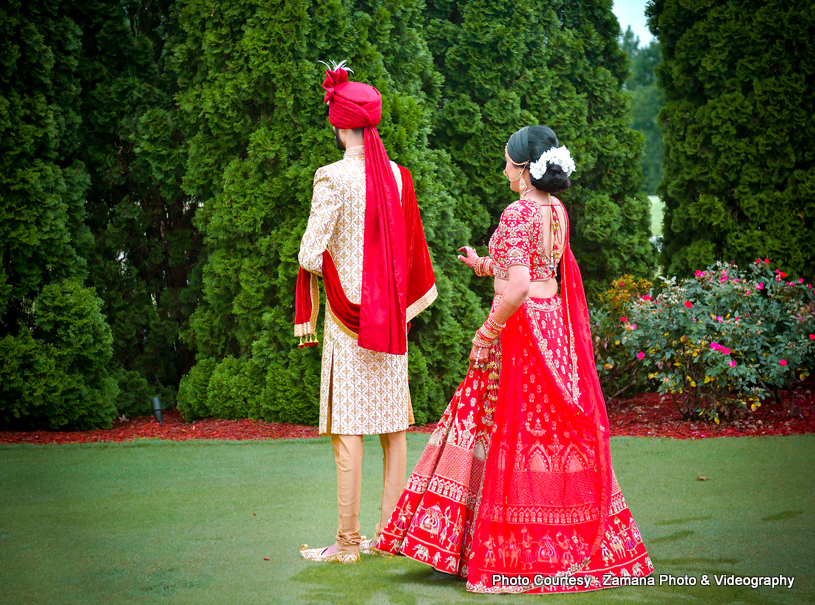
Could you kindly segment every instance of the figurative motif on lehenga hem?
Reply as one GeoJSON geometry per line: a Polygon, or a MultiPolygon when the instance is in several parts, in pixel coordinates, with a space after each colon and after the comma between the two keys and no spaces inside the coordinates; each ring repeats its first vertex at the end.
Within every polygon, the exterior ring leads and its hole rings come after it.
{"type": "Polygon", "coordinates": [[[472,369],[458,388],[432,435],[377,545],[381,550],[404,555],[432,566],[439,571],[457,575],[465,580],[477,500],[483,477],[500,371],[500,340],[491,348],[485,370],[472,369]]]}
{"type": "Polygon", "coordinates": [[[575,530],[570,535],[568,524],[564,524],[562,531],[538,541],[530,541],[525,534],[523,524],[519,524],[518,534],[511,532],[509,538],[505,540],[503,553],[495,542],[490,550],[488,541],[487,557],[491,552],[496,561],[503,554],[508,569],[501,574],[506,579],[503,584],[493,582],[493,574],[484,574],[479,578],[467,578],[467,591],[482,593],[553,593],[586,591],[625,585],[625,581],[609,581],[609,578],[638,578],[650,575],[654,570],[652,562],[644,546],[640,532],[629,510],[615,478],[609,527],[598,551],[586,561],[584,557],[587,545],[575,530]],[[540,564],[551,565],[558,561],[565,571],[554,574],[540,574],[535,572],[535,567],[540,564]],[[583,578],[582,583],[578,584],[578,578],[583,578]]]}
{"type": "MultiPolygon", "coordinates": [[[[479,509],[485,466],[494,430],[493,420],[502,363],[507,364],[506,344],[500,340],[492,347],[486,371],[471,370],[456,392],[419,461],[396,508],[377,545],[380,549],[409,557],[467,580],[467,591],[491,593],[506,592],[569,592],[600,589],[607,573],[620,578],[648,576],[654,569],[639,532],[617,483],[613,480],[608,525],[600,549],[588,558],[585,524],[598,518],[599,511],[575,502],[546,501],[548,497],[540,498],[540,506],[500,507],[490,511],[479,509]],[[545,576],[567,576],[595,578],[580,586],[535,584],[535,576],[543,570],[545,576]],[[528,578],[527,586],[493,584],[492,570],[507,577],[528,578]],[[487,535],[475,549],[473,544],[477,518],[482,531],[497,522],[500,532],[487,535]],[[535,526],[539,531],[533,536],[526,528],[535,526]],[[481,570],[478,578],[472,576],[475,567],[481,570]],[[541,527],[550,528],[541,535],[541,527]]],[[[534,476],[550,480],[569,470],[578,472],[595,464],[589,452],[572,455],[576,450],[569,442],[569,425],[559,421],[575,410],[573,399],[567,410],[531,409],[526,429],[531,435],[548,433],[553,445],[536,457],[525,455],[526,464],[542,472],[534,476]]],[[[533,325],[534,340],[545,349],[544,358],[566,400],[574,393],[572,354],[558,298],[527,302],[523,310],[533,325]]],[[[532,377],[523,392],[540,392],[532,377]]]]}

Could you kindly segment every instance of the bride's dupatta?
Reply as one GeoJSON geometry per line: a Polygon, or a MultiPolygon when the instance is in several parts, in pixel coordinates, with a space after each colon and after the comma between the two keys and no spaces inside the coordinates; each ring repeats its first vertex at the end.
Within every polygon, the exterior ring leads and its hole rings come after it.
{"type": "Polygon", "coordinates": [[[498,400],[472,543],[474,552],[469,561],[468,589],[483,592],[517,592],[534,589],[534,584],[510,586],[494,579],[493,574],[524,576],[533,583],[533,576],[579,576],[601,544],[608,525],[612,480],[609,445],[609,424],[594,361],[587,305],[579,268],[570,247],[567,218],[565,248],[561,261],[561,298],[529,299],[509,320],[501,335],[502,362],[498,400]]]}

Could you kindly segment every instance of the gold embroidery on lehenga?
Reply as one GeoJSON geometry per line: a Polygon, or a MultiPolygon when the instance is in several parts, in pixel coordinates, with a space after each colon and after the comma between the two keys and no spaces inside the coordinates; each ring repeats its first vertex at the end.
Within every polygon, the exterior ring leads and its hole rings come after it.
{"type": "MultiPolygon", "coordinates": [[[[575,395],[579,396],[579,389],[577,386],[577,375],[573,370],[571,384],[567,386],[563,381],[557,363],[551,350],[547,339],[543,334],[540,327],[541,323],[547,323],[540,316],[540,312],[535,308],[542,305],[542,303],[528,299],[525,305],[527,314],[536,340],[536,344],[543,355],[555,379],[557,385],[567,402],[574,404],[582,410],[582,408],[577,401],[575,395]]],[[[572,348],[572,358],[573,364],[576,364],[576,355],[572,348]]],[[[549,311],[550,312],[560,308],[559,304],[549,311]]]]}

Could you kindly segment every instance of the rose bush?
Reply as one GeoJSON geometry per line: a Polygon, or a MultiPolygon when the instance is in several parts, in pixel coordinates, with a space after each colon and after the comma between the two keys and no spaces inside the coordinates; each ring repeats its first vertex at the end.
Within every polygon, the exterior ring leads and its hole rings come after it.
{"type": "Polygon", "coordinates": [[[606,382],[614,371],[605,364],[633,368],[621,378],[637,382],[644,375],[659,392],[671,396],[684,418],[708,418],[718,423],[721,417],[729,417],[735,407],[755,408],[771,394],[778,400],[779,390],[786,389],[794,394],[795,385],[810,375],[815,364],[815,296],[812,285],[801,279],[789,280],[784,272],[770,269],[768,259],[758,259],[745,271],[732,264],[718,263],[688,279],[662,278],[661,291],[631,298],[627,308],[619,309],[621,322],[615,336],[602,332],[604,310],[592,314],[600,320],[595,327],[598,372],[605,372],[606,382]],[[612,339],[624,350],[624,354],[615,350],[618,360],[604,356],[603,341],[612,339]]]}
{"type": "Polygon", "coordinates": [[[630,322],[627,315],[633,301],[648,297],[653,284],[648,280],[634,277],[630,275],[624,275],[612,282],[611,287],[599,296],[600,304],[592,307],[590,311],[591,326],[594,343],[596,365],[602,388],[609,405],[621,395],[629,396],[652,387],[640,361],[630,355],[625,336],[627,332],[637,325],[630,322]]]}

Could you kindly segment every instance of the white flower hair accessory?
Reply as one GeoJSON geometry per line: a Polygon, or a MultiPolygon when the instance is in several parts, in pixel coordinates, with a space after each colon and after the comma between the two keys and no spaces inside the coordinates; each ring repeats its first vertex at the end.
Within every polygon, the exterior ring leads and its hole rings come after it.
{"type": "Polygon", "coordinates": [[[530,164],[529,169],[531,176],[537,180],[542,178],[547,169],[547,163],[550,162],[561,167],[568,178],[575,170],[575,164],[566,145],[560,147],[551,147],[548,151],[544,152],[538,160],[530,164]]]}

